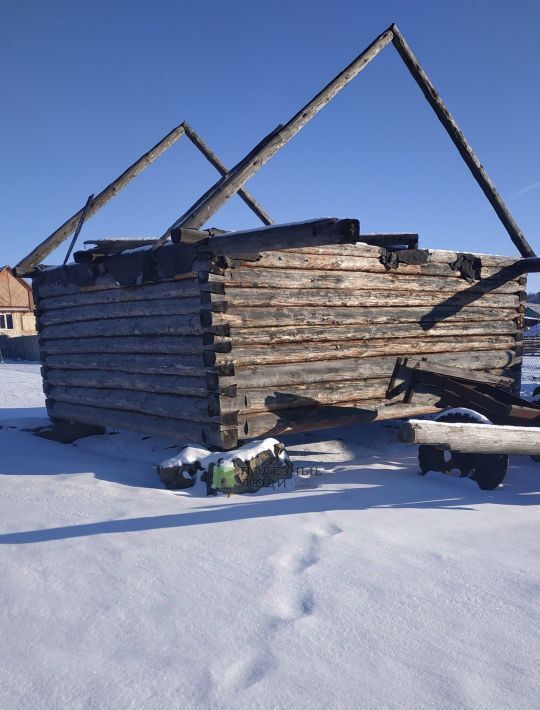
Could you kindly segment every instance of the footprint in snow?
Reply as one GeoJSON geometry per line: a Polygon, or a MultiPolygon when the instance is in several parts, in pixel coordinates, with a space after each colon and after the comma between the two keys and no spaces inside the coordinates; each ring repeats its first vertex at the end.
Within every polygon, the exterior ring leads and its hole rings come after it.
{"type": "Polygon", "coordinates": [[[319,561],[325,539],[331,538],[343,531],[334,524],[323,520],[306,527],[306,532],[298,539],[292,542],[288,542],[285,546],[271,561],[273,568],[273,583],[262,605],[263,610],[268,614],[269,618],[279,621],[294,621],[311,614],[314,608],[314,597],[306,571],[315,565],[319,561]]]}
{"type": "Polygon", "coordinates": [[[220,691],[235,692],[248,689],[278,668],[278,662],[272,650],[274,637],[284,625],[300,621],[313,613],[315,605],[314,593],[306,572],[317,564],[323,551],[325,541],[342,532],[338,526],[320,519],[316,524],[306,526],[305,531],[301,536],[293,541],[288,541],[283,547],[270,561],[272,568],[272,581],[270,589],[261,602],[262,622],[263,629],[254,643],[253,647],[231,664],[220,677],[217,686],[220,691]]]}

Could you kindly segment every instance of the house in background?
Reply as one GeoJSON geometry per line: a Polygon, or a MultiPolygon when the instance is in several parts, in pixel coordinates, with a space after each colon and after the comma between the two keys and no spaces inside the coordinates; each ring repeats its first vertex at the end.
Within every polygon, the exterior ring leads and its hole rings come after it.
{"type": "Polygon", "coordinates": [[[23,280],[15,276],[9,266],[0,267],[0,336],[6,336],[11,337],[36,335],[35,309],[31,287],[23,280]]]}
{"type": "Polygon", "coordinates": [[[525,319],[525,328],[531,328],[540,324],[540,304],[532,303],[526,303],[524,321],[525,319]]]}

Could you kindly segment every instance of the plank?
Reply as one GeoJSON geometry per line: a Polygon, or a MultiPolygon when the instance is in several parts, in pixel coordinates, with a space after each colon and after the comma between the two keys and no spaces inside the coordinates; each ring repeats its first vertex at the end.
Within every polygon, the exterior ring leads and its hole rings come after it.
{"type": "Polygon", "coordinates": [[[406,362],[403,362],[402,365],[410,370],[420,370],[433,372],[448,377],[455,377],[464,379],[470,382],[483,382],[496,385],[502,384],[497,376],[489,375],[482,373],[473,372],[462,365],[458,367],[452,364],[436,364],[429,358],[423,360],[416,358],[407,358],[406,362]]]}

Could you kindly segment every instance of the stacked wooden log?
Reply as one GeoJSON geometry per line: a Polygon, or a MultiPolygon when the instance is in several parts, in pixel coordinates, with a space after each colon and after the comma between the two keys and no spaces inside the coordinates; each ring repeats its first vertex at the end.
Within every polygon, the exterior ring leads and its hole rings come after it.
{"type": "Polygon", "coordinates": [[[365,245],[336,245],[263,252],[256,260],[237,258],[220,270],[219,264],[209,270],[209,283],[223,287],[223,295],[212,294],[213,301],[227,304],[224,313],[212,313],[212,325],[228,328],[229,335],[219,340],[230,345],[230,354],[216,354],[216,363],[235,367],[226,384],[237,386],[236,401],[222,398],[222,406],[239,411],[238,430],[248,437],[354,422],[362,413],[367,420],[431,410],[439,398],[427,396],[409,407],[385,401],[385,394],[397,355],[423,356],[434,362],[497,374],[507,386],[515,382],[521,357],[518,339],[525,283],[518,277],[509,280],[507,270],[514,261],[498,257],[482,257],[482,280],[470,284],[449,266],[457,259],[454,253],[431,250],[426,264],[400,265],[397,271],[387,271],[380,261],[380,249],[365,245]]]}
{"type": "Polygon", "coordinates": [[[458,255],[452,252],[428,250],[424,263],[402,264],[389,271],[381,261],[381,248],[360,243],[356,220],[320,220],[297,225],[274,226],[245,233],[226,234],[167,245],[153,253],[144,250],[107,257],[97,265],[78,264],[37,274],[34,281],[47,405],[51,416],[204,442],[222,448],[234,447],[239,439],[433,411],[439,398],[427,392],[407,405],[384,398],[397,356],[408,355],[497,375],[509,387],[519,382],[525,280],[515,270],[516,259],[481,255],[481,279],[469,283],[452,267],[458,255]]]}

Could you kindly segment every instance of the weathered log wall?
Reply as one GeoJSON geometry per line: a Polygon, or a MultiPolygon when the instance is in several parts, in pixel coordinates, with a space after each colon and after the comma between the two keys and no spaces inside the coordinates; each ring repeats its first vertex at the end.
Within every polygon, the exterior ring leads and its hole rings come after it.
{"type": "Polygon", "coordinates": [[[201,315],[209,306],[201,302],[201,289],[196,273],[191,271],[192,251],[182,273],[166,273],[169,279],[154,283],[137,284],[138,270],[128,263],[125,270],[115,262],[114,267],[127,283],[112,282],[110,278],[101,279],[99,274],[89,282],[88,273],[81,274],[77,265],[68,267],[61,273],[46,272],[43,279],[35,278],[34,286],[38,304],[38,322],[44,387],[49,416],[162,435],[183,442],[188,440],[202,442],[212,446],[233,445],[236,441],[236,417],[219,412],[219,366],[207,367],[204,361],[204,351],[215,346],[203,344],[201,315]]]}
{"type": "Polygon", "coordinates": [[[322,246],[269,251],[244,257],[239,251],[226,261],[210,258],[207,282],[212,288],[208,298],[221,309],[209,309],[205,316],[207,330],[218,329],[227,335],[204,335],[206,342],[220,343],[225,350],[211,353],[212,363],[228,367],[231,374],[220,382],[236,388],[236,397],[220,397],[220,410],[238,412],[239,435],[248,437],[333,426],[355,421],[406,415],[433,410],[439,400],[436,395],[427,393],[415,397],[412,405],[384,399],[397,355],[421,356],[438,363],[498,374],[502,384],[515,388],[519,381],[524,280],[512,272],[515,260],[483,255],[481,279],[469,282],[450,266],[458,258],[454,252],[430,251],[426,264],[402,265],[390,271],[380,262],[381,249],[363,244],[322,246]]]}
{"type": "Polygon", "coordinates": [[[328,221],[274,228],[275,238],[258,229],[245,238],[230,234],[190,244],[169,245],[151,255],[146,250],[114,255],[97,262],[41,272],[34,280],[44,384],[50,416],[164,435],[179,441],[193,440],[228,449],[240,438],[319,428],[378,418],[413,415],[433,410],[439,399],[432,393],[424,392],[407,405],[384,398],[397,356],[409,355],[498,375],[502,384],[515,387],[519,377],[525,280],[512,268],[516,260],[483,255],[481,279],[470,283],[451,267],[456,253],[430,250],[427,262],[386,270],[379,247],[350,243],[358,238],[355,220],[328,221]]]}

